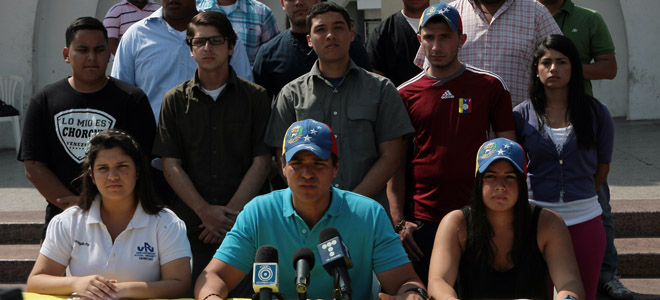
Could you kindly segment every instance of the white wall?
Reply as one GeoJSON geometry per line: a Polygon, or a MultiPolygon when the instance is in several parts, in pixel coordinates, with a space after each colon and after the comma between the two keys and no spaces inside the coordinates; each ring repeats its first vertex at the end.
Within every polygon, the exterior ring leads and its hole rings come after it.
{"type": "Polygon", "coordinates": [[[34,91],[70,75],[71,71],[69,65],[64,62],[62,51],[65,46],[65,29],[75,19],[82,16],[95,16],[98,0],[66,0],[50,1],[47,0],[43,1],[39,1],[35,23],[35,36],[34,63],[33,68],[36,73],[34,77],[34,91]]]}
{"type": "Polygon", "coordinates": [[[657,58],[658,50],[660,43],[660,24],[657,14],[660,10],[660,2],[656,0],[620,0],[625,23],[626,34],[629,46],[628,53],[628,82],[629,96],[628,119],[634,120],[643,119],[656,119],[660,118],[660,66],[660,62],[657,58]]]}
{"type": "Polygon", "coordinates": [[[381,4],[381,1],[379,0],[359,0],[357,4],[357,8],[360,10],[369,9],[373,9],[380,8],[381,4]]]}
{"type": "MultiPolygon", "coordinates": [[[[7,74],[18,75],[24,78],[26,82],[24,94],[24,107],[26,107],[32,92],[32,78],[33,74],[32,61],[34,23],[37,7],[38,0],[24,0],[18,1],[4,0],[0,0],[0,19],[0,39],[0,74],[7,74]]],[[[7,122],[2,122],[0,126],[0,148],[14,148],[14,143],[13,134],[11,130],[11,123],[7,122]]]]}

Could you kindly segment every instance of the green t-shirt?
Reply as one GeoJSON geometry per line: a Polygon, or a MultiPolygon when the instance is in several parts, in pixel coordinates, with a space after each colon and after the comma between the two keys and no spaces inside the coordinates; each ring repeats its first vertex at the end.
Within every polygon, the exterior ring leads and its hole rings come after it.
{"type": "MultiPolygon", "coordinates": [[[[615,49],[613,41],[606,24],[601,15],[594,10],[577,6],[570,0],[566,0],[562,8],[554,14],[554,18],[565,36],[571,39],[577,48],[582,64],[589,64],[593,58],[599,55],[613,53],[615,49]]],[[[584,80],[585,88],[585,92],[590,95],[593,95],[592,88],[590,81],[586,79],[584,80]]]]}

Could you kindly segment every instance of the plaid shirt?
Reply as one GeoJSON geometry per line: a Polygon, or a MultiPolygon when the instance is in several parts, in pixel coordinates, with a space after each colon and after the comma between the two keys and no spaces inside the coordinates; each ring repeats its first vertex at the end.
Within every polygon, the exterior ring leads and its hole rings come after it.
{"type": "MultiPolygon", "coordinates": [[[[513,107],[527,99],[531,80],[531,67],[536,46],[549,34],[562,34],[551,14],[542,4],[534,0],[507,0],[494,15],[490,25],[474,0],[456,0],[451,3],[460,13],[463,25],[463,31],[467,36],[467,40],[459,52],[459,61],[496,73],[502,77],[510,91],[513,107]]],[[[428,66],[421,46],[414,63],[419,66],[428,66]]]]}
{"type": "Polygon", "coordinates": [[[274,37],[280,32],[274,16],[270,8],[259,1],[253,0],[237,0],[236,4],[229,13],[225,12],[216,0],[196,0],[196,5],[199,12],[210,11],[217,11],[226,14],[238,36],[242,40],[245,45],[251,67],[253,64],[260,46],[274,37]]]}

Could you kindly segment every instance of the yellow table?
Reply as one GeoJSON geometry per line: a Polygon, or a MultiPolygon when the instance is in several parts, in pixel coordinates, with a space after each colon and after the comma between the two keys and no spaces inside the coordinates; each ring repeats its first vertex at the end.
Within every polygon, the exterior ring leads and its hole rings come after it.
{"type": "MultiPolygon", "coordinates": [[[[22,295],[24,300],[62,300],[71,299],[74,297],[70,295],[68,296],[49,295],[34,293],[27,292],[23,292],[22,295]]],[[[229,298],[226,300],[250,300],[252,299],[246,298],[229,298]]],[[[177,299],[172,299],[175,300],[196,300],[193,298],[175,298],[177,299]]],[[[171,299],[149,299],[152,300],[173,300],[171,299]]]]}
{"type": "MultiPolygon", "coordinates": [[[[71,299],[74,297],[72,296],[64,296],[46,295],[42,294],[34,293],[23,292],[22,294],[24,300],[62,300],[71,299]]],[[[180,300],[195,300],[192,298],[177,298],[180,300]]],[[[161,300],[159,299],[152,299],[155,300],[161,300]]]]}

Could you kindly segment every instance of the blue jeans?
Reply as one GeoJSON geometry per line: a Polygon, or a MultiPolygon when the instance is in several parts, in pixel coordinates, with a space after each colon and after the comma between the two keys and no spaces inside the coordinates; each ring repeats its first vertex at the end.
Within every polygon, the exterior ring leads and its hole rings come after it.
{"type": "Polygon", "coordinates": [[[605,283],[616,277],[618,265],[618,254],[614,244],[614,239],[613,216],[611,211],[609,186],[606,179],[597,192],[599,202],[603,211],[602,216],[602,221],[604,226],[606,238],[605,254],[601,268],[599,283],[605,283]]]}

